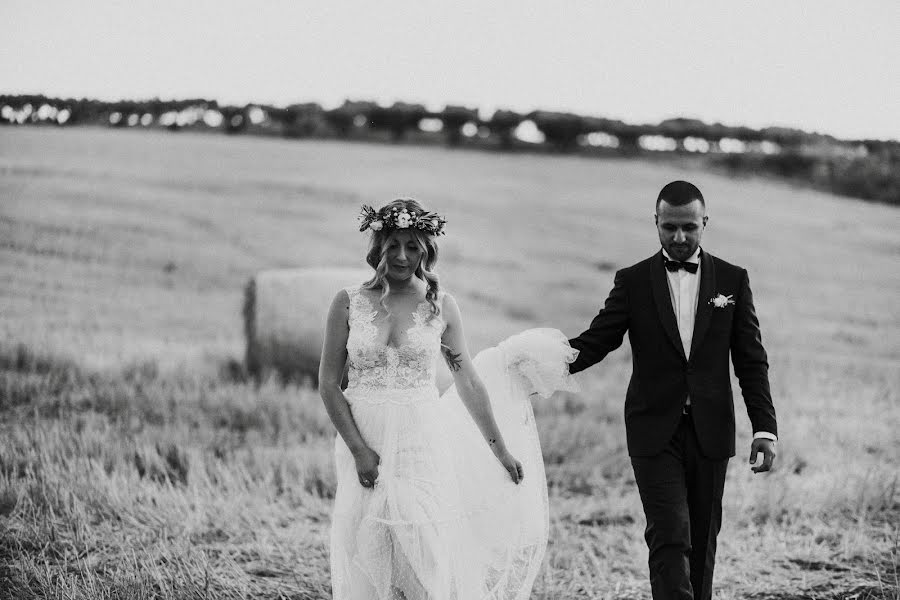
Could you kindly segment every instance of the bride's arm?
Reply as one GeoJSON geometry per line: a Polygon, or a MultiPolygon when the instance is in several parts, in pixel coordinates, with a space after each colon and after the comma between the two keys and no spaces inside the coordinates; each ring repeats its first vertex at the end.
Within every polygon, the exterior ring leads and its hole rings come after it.
{"type": "Polygon", "coordinates": [[[458,394],[493,452],[507,470],[514,482],[518,483],[523,477],[521,464],[509,454],[496,422],[491,406],[487,390],[474,367],[466,345],[462,321],[457,303],[450,294],[445,294],[442,307],[442,316],[446,324],[442,338],[441,351],[454,379],[458,394]]]}
{"type": "Polygon", "coordinates": [[[343,289],[335,297],[330,307],[325,327],[324,339],[319,370],[319,391],[324,403],[328,415],[356,460],[360,481],[374,482],[377,477],[378,455],[365,442],[352,416],[349,405],[340,387],[343,373],[347,358],[347,341],[349,334],[348,316],[349,312],[349,296],[343,289]]]}

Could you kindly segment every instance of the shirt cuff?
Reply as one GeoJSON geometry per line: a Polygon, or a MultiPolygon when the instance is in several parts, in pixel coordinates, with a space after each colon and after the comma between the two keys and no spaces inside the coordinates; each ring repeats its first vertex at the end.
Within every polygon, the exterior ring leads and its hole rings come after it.
{"type": "Polygon", "coordinates": [[[763,431],[758,432],[754,433],[754,439],[767,439],[773,441],[777,441],[777,436],[771,433],[763,431]]]}

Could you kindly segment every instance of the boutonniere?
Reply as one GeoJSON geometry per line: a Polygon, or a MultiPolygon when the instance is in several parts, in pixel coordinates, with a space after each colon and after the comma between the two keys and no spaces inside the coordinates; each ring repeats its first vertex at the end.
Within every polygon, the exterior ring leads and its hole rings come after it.
{"type": "Polygon", "coordinates": [[[708,303],[713,304],[714,307],[719,308],[724,308],[729,305],[734,305],[733,295],[728,295],[726,296],[720,293],[718,295],[710,299],[708,303]]]}

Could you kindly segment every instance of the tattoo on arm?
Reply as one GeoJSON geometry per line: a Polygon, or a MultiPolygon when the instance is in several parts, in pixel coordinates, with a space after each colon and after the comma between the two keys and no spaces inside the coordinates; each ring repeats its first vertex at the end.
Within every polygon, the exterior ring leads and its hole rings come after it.
{"type": "Polygon", "coordinates": [[[449,368],[452,372],[456,372],[460,370],[461,366],[460,353],[454,353],[448,346],[443,346],[442,349],[445,359],[449,368]]]}

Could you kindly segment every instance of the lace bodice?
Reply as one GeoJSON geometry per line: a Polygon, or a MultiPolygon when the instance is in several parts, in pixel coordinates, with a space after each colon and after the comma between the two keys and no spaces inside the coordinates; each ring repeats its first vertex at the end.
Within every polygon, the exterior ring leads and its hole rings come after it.
{"type": "MultiPolygon", "coordinates": [[[[348,392],[355,394],[385,390],[405,390],[429,388],[435,389],[436,364],[440,349],[441,338],[445,325],[441,316],[432,316],[430,304],[426,301],[419,303],[413,315],[413,324],[407,331],[407,341],[397,348],[376,341],[378,329],[374,322],[378,312],[368,298],[361,292],[359,286],[346,289],[350,298],[349,317],[349,335],[347,343],[349,374],[348,392]]],[[[438,294],[438,304],[442,299],[442,294],[438,294]]]]}

